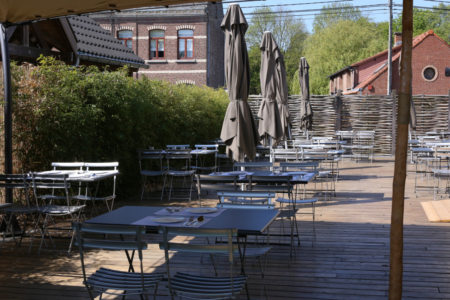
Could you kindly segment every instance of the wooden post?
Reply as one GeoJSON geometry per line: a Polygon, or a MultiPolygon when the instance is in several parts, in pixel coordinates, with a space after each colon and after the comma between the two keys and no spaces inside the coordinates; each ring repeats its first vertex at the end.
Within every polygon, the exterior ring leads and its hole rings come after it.
{"type": "Polygon", "coordinates": [[[389,286],[389,300],[401,300],[402,296],[403,254],[403,230],[404,208],[404,200],[406,173],[408,132],[410,116],[410,107],[412,76],[412,50],[413,28],[413,0],[403,0],[402,37],[402,55],[400,77],[400,83],[398,99],[397,137],[396,141],[395,162],[392,199],[392,208],[390,238],[390,263],[389,286]]]}
{"type": "Polygon", "coordinates": [[[450,89],[449,91],[448,106],[448,130],[450,133],[450,89]]]}
{"type": "Polygon", "coordinates": [[[395,155],[396,137],[396,129],[397,131],[396,125],[397,115],[396,96],[396,90],[394,89],[391,94],[392,98],[392,142],[391,140],[392,146],[392,155],[395,155]]]}
{"type": "Polygon", "coordinates": [[[336,125],[336,129],[337,131],[341,131],[342,121],[341,117],[342,105],[342,90],[338,90],[337,93],[336,97],[336,101],[339,101],[339,103],[337,103],[337,110],[336,125]]]}

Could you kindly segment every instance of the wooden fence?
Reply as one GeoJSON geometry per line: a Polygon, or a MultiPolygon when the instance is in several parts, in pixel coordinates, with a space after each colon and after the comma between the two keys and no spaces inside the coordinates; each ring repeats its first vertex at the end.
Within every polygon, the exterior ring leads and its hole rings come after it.
{"type": "MultiPolygon", "coordinates": [[[[336,130],[351,130],[355,131],[364,130],[371,130],[375,131],[375,153],[385,155],[393,154],[395,147],[396,125],[396,118],[397,112],[396,108],[397,98],[394,91],[393,95],[385,96],[354,95],[341,97],[341,107],[339,110],[338,99],[334,96],[328,95],[324,96],[318,95],[312,95],[310,101],[314,113],[313,124],[313,131],[315,136],[333,136],[336,130]]],[[[429,96],[421,95],[413,96],[415,104],[417,119],[417,128],[416,133],[420,135],[430,131],[450,131],[449,106],[449,96],[433,95],[429,96]]],[[[292,95],[288,99],[292,122],[292,129],[293,137],[297,137],[305,134],[300,129],[300,96],[296,95],[292,95]]],[[[249,104],[254,115],[257,115],[262,98],[259,96],[249,96],[249,104]]]]}

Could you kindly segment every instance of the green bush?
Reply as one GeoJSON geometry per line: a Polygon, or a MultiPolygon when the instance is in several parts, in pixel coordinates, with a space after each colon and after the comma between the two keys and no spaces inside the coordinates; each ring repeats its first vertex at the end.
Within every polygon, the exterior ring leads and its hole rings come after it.
{"type": "Polygon", "coordinates": [[[22,172],[48,170],[52,161],[86,161],[95,162],[118,161],[121,174],[118,178],[118,195],[135,195],[141,182],[136,149],[152,146],[164,149],[167,144],[193,144],[219,137],[226,109],[229,101],[225,91],[204,87],[171,84],[163,81],[151,80],[144,76],[138,80],[127,76],[128,70],[124,69],[114,72],[106,70],[102,71],[95,67],[84,67],[74,68],[52,58],[40,57],[40,67],[20,66],[13,66],[13,92],[14,156],[22,166],[22,172]]]}

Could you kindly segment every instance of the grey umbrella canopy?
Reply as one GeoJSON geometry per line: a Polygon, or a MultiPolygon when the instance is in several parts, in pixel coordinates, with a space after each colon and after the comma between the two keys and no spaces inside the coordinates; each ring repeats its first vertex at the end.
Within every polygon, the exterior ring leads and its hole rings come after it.
{"type": "Polygon", "coordinates": [[[301,99],[300,118],[301,116],[300,129],[303,130],[311,130],[313,122],[313,112],[310,104],[309,79],[309,66],[307,62],[305,57],[302,57],[300,61],[299,70],[299,79],[301,90],[301,99]]]}
{"type": "Polygon", "coordinates": [[[276,97],[277,91],[277,76],[276,63],[278,46],[273,38],[272,33],[266,31],[263,36],[260,46],[261,54],[260,83],[261,83],[262,100],[258,114],[260,118],[259,125],[259,135],[263,137],[266,133],[276,141],[281,139],[283,135],[282,125],[276,97]]]}
{"type": "MultiPolygon", "coordinates": [[[[417,124],[417,120],[416,111],[413,98],[412,95],[412,83],[411,85],[411,90],[410,109],[410,129],[415,130],[416,130],[417,124]]],[[[400,71],[401,61],[402,55],[400,53],[399,62],[399,73],[400,75],[400,71]]],[[[412,82],[412,77],[411,80],[412,82]]]]}
{"type": "Polygon", "coordinates": [[[276,75],[277,83],[277,91],[276,98],[280,115],[282,127],[283,132],[282,137],[284,140],[291,139],[291,132],[290,134],[291,123],[290,114],[288,104],[288,87],[284,57],[278,47],[276,53],[276,67],[277,77],[276,75]]]}
{"type": "Polygon", "coordinates": [[[246,43],[245,40],[245,33],[248,28],[248,24],[242,11],[239,5],[233,4],[228,6],[226,14],[221,24],[221,27],[225,34],[225,75],[230,102],[227,109],[221,133],[221,138],[227,146],[227,155],[232,159],[236,161],[244,161],[245,155],[251,160],[255,159],[256,153],[256,145],[259,144],[260,138],[256,125],[249,106],[247,102],[250,83],[250,69],[246,43]]]}

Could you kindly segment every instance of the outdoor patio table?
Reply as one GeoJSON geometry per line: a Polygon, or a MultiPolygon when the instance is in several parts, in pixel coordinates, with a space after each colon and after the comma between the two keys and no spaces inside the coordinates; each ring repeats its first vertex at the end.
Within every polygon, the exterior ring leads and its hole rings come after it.
{"type": "MultiPolygon", "coordinates": [[[[230,228],[238,230],[238,236],[244,239],[243,258],[244,260],[248,235],[263,235],[264,231],[268,228],[280,213],[280,210],[245,209],[227,209],[217,216],[212,218],[206,223],[201,226],[202,229],[228,229],[230,228]]],[[[165,207],[125,206],[115,210],[83,222],[89,224],[112,225],[132,225],[140,220],[150,216],[159,216],[155,214],[165,207]]],[[[146,233],[154,234],[158,234],[158,226],[154,225],[146,226],[146,233]]],[[[133,255],[131,257],[127,254],[130,265],[129,271],[133,270],[132,265],[133,255]]],[[[244,265],[242,263],[241,273],[245,274],[244,265]]],[[[207,219],[207,213],[203,216],[207,219]]],[[[170,224],[164,225],[170,227],[170,224]]]]}
{"type": "MultiPolygon", "coordinates": [[[[215,229],[234,228],[238,229],[239,236],[244,237],[248,235],[261,235],[275,219],[280,212],[276,210],[246,209],[227,209],[200,227],[203,229],[215,229]]],[[[130,225],[149,216],[153,216],[164,207],[125,206],[118,209],[85,221],[85,223],[92,224],[115,225],[130,225]]],[[[156,225],[145,226],[147,233],[158,233],[156,225]]],[[[203,216],[207,219],[207,213],[203,216]]],[[[170,224],[165,225],[170,227],[170,224]]]]}
{"type": "MultiPolygon", "coordinates": [[[[95,200],[98,189],[99,182],[115,176],[120,175],[120,172],[116,170],[87,171],[83,171],[77,170],[75,171],[71,170],[53,170],[49,171],[37,172],[37,174],[42,175],[46,175],[53,174],[58,175],[67,174],[70,176],[66,179],[70,182],[77,182],[81,185],[78,187],[83,187],[83,183],[87,190],[92,201],[94,198],[95,200]],[[95,191],[92,195],[89,185],[91,183],[97,183],[97,187],[95,191]]],[[[95,205],[93,205],[94,209],[98,215],[95,205]]],[[[27,179],[31,181],[31,176],[27,179]]]]}

